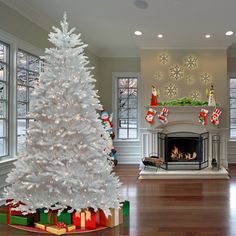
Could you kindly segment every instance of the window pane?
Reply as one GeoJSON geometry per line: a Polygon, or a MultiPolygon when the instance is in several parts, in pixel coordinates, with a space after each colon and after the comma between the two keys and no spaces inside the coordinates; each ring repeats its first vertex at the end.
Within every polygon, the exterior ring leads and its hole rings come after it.
{"type": "Polygon", "coordinates": [[[26,85],[27,83],[27,71],[23,69],[18,68],[17,71],[17,83],[19,84],[26,85]]]}
{"type": "Polygon", "coordinates": [[[231,119],[230,122],[230,128],[236,128],[236,119],[231,119]]]}
{"type": "Polygon", "coordinates": [[[27,57],[26,53],[22,52],[23,51],[18,51],[17,54],[17,65],[18,67],[26,69],[27,67],[27,57]]]}
{"type": "Polygon", "coordinates": [[[230,107],[232,108],[236,108],[236,99],[230,99],[230,107]]]}
{"type": "Polygon", "coordinates": [[[119,112],[119,118],[122,118],[127,119],[128,117],[128,110],[126,109],[120,109],[119,112]]]}
{"type": "Polygon", "coordinates": [[[119,79],[118,86],[120,88],[128,88],[129,83],[128,85],[128,79],[119,79]]]}
{"type": "Polygon", "coordinates": [[[136,120],[131,120],[130,118],[129,123],[129,128],[136,128],[137,130],[137,120],[135,119],[136,120]]]}
{"type": "Polygon", "coordinates": [[[119,128],[127,128],[128,126],[128,120],[126,119],[122,120],[119,120],[119,128]]]}
{"type": "Polygon", "coordinates": [[[230,98],[236,98],[236,89],[230,89],[230,98]]]}
{"type": "Polygon", "coordinates": [[[129,79],[129,88],[137,88],[137,79],[135,78],[133,79],[129,79]]]}
{"type": "Polygon", "coordinates": [[[135,109],[129,109],[129,118],[132,119],[137,119],[137,110],[135,109]]]}
{"type": "Polygon", "coordinates": [[[137,99],[129,99],[129,108],[137,108],[137,99]]]}
{"type": "Polygon", "coordinates": [[[4,120],[0,120],[0,137],[6,137],[6,121],[4,120]]]}
{"type": "Polygon", "coordinates": [[[6,84],[2,82],[0,82],[0,99],[7,99],[7,93],[6,88],[6,84]]]}
{"type": "Polygon", "coordinates": [[[236,138],[236,129],[230,129],[230,137],[232,138],[236,138]]]}
{"type": "Polygon", "coordinates": [[[230,79],[230,88],[233,89],[231,88],[236,89],[236,78],[232,79],[230,79]]]}
{"type": "Polygon", "coordinates": [[[137,89],[129,89],[129,97],[130,99],[134,98],[137,99],[137,89]]]}
{"type": "Polygon", "coordinates": [[[6,106],[6,102],[4,101],[0,101],[0,118],[6,118],[6,114],[7,112],[6,111],[7,107],[6,106]]]}
{"type": "Polygon", "coordinates": [[[18,112],[18,118],[26,118],[26,103],[24,103],[18,102],[18,108],[17,106],[18,112]]]}
{"type": "Polygon", "coordinates": [[[20,151],[24,149],[26,145],[25,144],[26,125],[26,120],[19,120],[18,118],[17,134],[17,150],[20,151]]]}
{"type": "Polygon", "coordinates": [[[128,108],[128,99],[120,99],[119,102],[119,107],[122,108],[128,108]]]}
{"type": "Polygon", "coordinates": [[[39,75],[35,73],[31,72],[29,72],[29,86],[34,87],[35,87],[35,82],[36,84],[39,75]]]}
{"type": "Polygon", "coordinates": [[[8,46],[5,45],[0,42],[0,61],[7,63],[8,63],[8,46]]]}
{"type": "Polygon", "coordinates": [[[4,80],[4,81],[8,80],[8,76],[7,67],[5,64],[1,64],[0,62],[0,80],[4,80]]]}
{"type": "Polygon", "coordinates": [[[119,128],[118,133],[119,138],[123,139],[127,139],[128,138],[127,133],[127,129],[120,129],[119,128]]]}
{"type": "Polygon", "coordinates": [[[17,101],[24,102],[28,101],[27,100],[26,86],[25,88],[25,86],[19,86],[18,84],[17,89],[18,87],[17,92],[17,101]]]}
{"type": "Polygon", "coordinates": [[[137,129],[129,129],[129,137],[130,139],[134,139],[137,138],[137,129]]]}
{"type": "Polygon", "coordinates": [[[2,138],[0,138],[0,156],[2,156],[7,155],[6,142],[6,140],[2,138]]]}
{"type": "Polygon", "coordinates": [[[39,58],[34,56],[28,56],[29,64],[29,70],[32,71],[36,72],[37,74],[39,71],[39,58]]]}
{"type": "Polygon", "coordinates": [[[236,118],[236,109],[231,109],[230,112],[230,117],[232,118],[236,118]]]}
{"type": "Polygon", "coordinates": [[[128,97],[128,89],[119,89],[119,97],[121,98],[128,97]]]}

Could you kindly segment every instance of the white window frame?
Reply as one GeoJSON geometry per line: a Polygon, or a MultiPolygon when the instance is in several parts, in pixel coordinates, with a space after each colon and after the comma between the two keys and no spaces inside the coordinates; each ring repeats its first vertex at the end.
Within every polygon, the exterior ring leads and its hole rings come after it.
{"type": "MultiPolygon", "coordinates": [[[[229,115],[229,121],[228,119],[229,123],[229,140],[232,141],[236,141],[236,138],[231,138],[231,110],[232,108],[230,106],[230,79],[234,79],[235,78],[236,80],[236,73],[229,73],[228,76],[228,96],[229,100],[228,98],[229,115]]],[[[236,117],[235,118],[236,120],[236,117]]]]}
{"type": "Polygon", "coordinates": [[[138,141],[140,140],[139,136],[140,118],[140,107],[139,90],[140,78],[140,74],[137,72],[113,72],[112,75],[112,103],[113,121],[113,129],[115,133],[115,141],[138,141]],[[118,90],[117,79],[121,77],[136,77],[138,81],[138,104],[137,111],[138,109],[137,120],[137,139],[119,139],[118,136],[117,131],[118,133],[118,123],[117,125],[118,117],[118,93],[117,95],[118,90]]]}
{"type": "Polygon", "coordinates": [[[37,56],[41,56],[44,55],[44,50],[40,49],[29,43],[7,32],[0,29],[0,40],[5,43],[10,45],[10,59],[9,61],[10,65],[10,69],[9,74],[10,72],[9,97],[9,131],[8,135],[9,139],[9,151],[8,156],[4,156],[6,157],[0,159],[0,163],[6,162],[7,161],[11,161],[16,159],[17,141],[17,99],[16,95],[17,91],[16,92],[17,74],[17,65],[16,58],[17,50],[20,49],[28,52],[32,54],[37,56]]]}

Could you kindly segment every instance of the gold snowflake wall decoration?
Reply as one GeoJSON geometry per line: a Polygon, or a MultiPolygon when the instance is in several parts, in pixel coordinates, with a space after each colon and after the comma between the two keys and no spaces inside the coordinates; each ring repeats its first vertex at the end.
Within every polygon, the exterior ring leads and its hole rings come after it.
{"type": "Polygon", "coordinates": [[[201,93],[197,90],[195,90],[191,92],[190,95],[191,99],[195,101],[200,101],[201,99],[201,93]]]}
{"type": "Polygon", "coordinates": [[[185,57],[184,60],[184,64],[185,68],[191,71],[197,68],[198,66],[198,58],[192,55],[185,57]]]}
{"type": "Polygon", "coordinates": [[[208,73],[206,72],[202,74],[201,74],[200,78],[202,83],[206,85],[210,84],[212,80],[212,76],[208,73]]]}
{"type": "Polygon", "coordinates": [[[174,65],[170,68],[169,73],[170,71],[170,78],[171,78],[177,81],[178,80],[182,79],[184,75],[184,71],[182,67],[177,64],[175,65],[174,65]]]}
{"type": "Polygon", "coordinates": [[[158,57],[158,62],[163,65],[164,65],[168,64],[170,60],[170,56],[165,52],[163,52],[159,54],[158,57]]]}
{"type": "Polygon", "coordinates": [[[160,71],[154,73],[154,78],[156,81],[160,81],[164,78],[164,74],[160,71]]]}
{"type": "Polygon", "coordinates": [[[187,84],[192,85],[190,84],[194,84],[195,80],[194,76],[190,74],[188,74],[188,76],[187,74],[185,78],[187,83],[187,84]]]}
{"type": "Polygon", "coordinates": [[[164,92],[165,96],[171,99],[177,96],[178,93],[178,89],[176,85],[172,83],[170,83],[164,88],[164,92]]]}

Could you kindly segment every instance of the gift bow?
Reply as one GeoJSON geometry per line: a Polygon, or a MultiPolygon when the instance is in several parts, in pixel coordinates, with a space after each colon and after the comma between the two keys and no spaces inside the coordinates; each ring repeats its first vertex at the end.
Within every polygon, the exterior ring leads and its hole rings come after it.
{"type": "Polygon", "coordinates": [[[61,229],[66,227],[65,223],[62,222],[58,222],[56,226],[57,228],[61,229]]]}

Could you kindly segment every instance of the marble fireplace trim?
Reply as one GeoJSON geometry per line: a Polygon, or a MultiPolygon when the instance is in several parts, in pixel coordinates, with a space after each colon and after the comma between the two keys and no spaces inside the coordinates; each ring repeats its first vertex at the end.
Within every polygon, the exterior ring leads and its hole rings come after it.
{"type": "Polygon", "coordinates": [[[220,155],[221,165],[228,169],[227,152],[227,145],[228,129],[224,128],[219,128],[210,124],[204,125],[199,124],[197,120],[200,108],[198,107],[190,107],[192,108],[186,107],[171,107],[172,117],[170,117],[168,124],[164,125],[157,121],[154,125],[150,126],[150,128],[140,128],[141,146],[141,158],[148,156],[151,153],[158,153],[158,133],[164,133],[166,134],[176,132],[188,132],[199,133],[199,134],[207,132],[209,133],[208,145],[209,149],[209,164],[211,163],[212,155],[212,135],[220,135],[220,155]]]}

